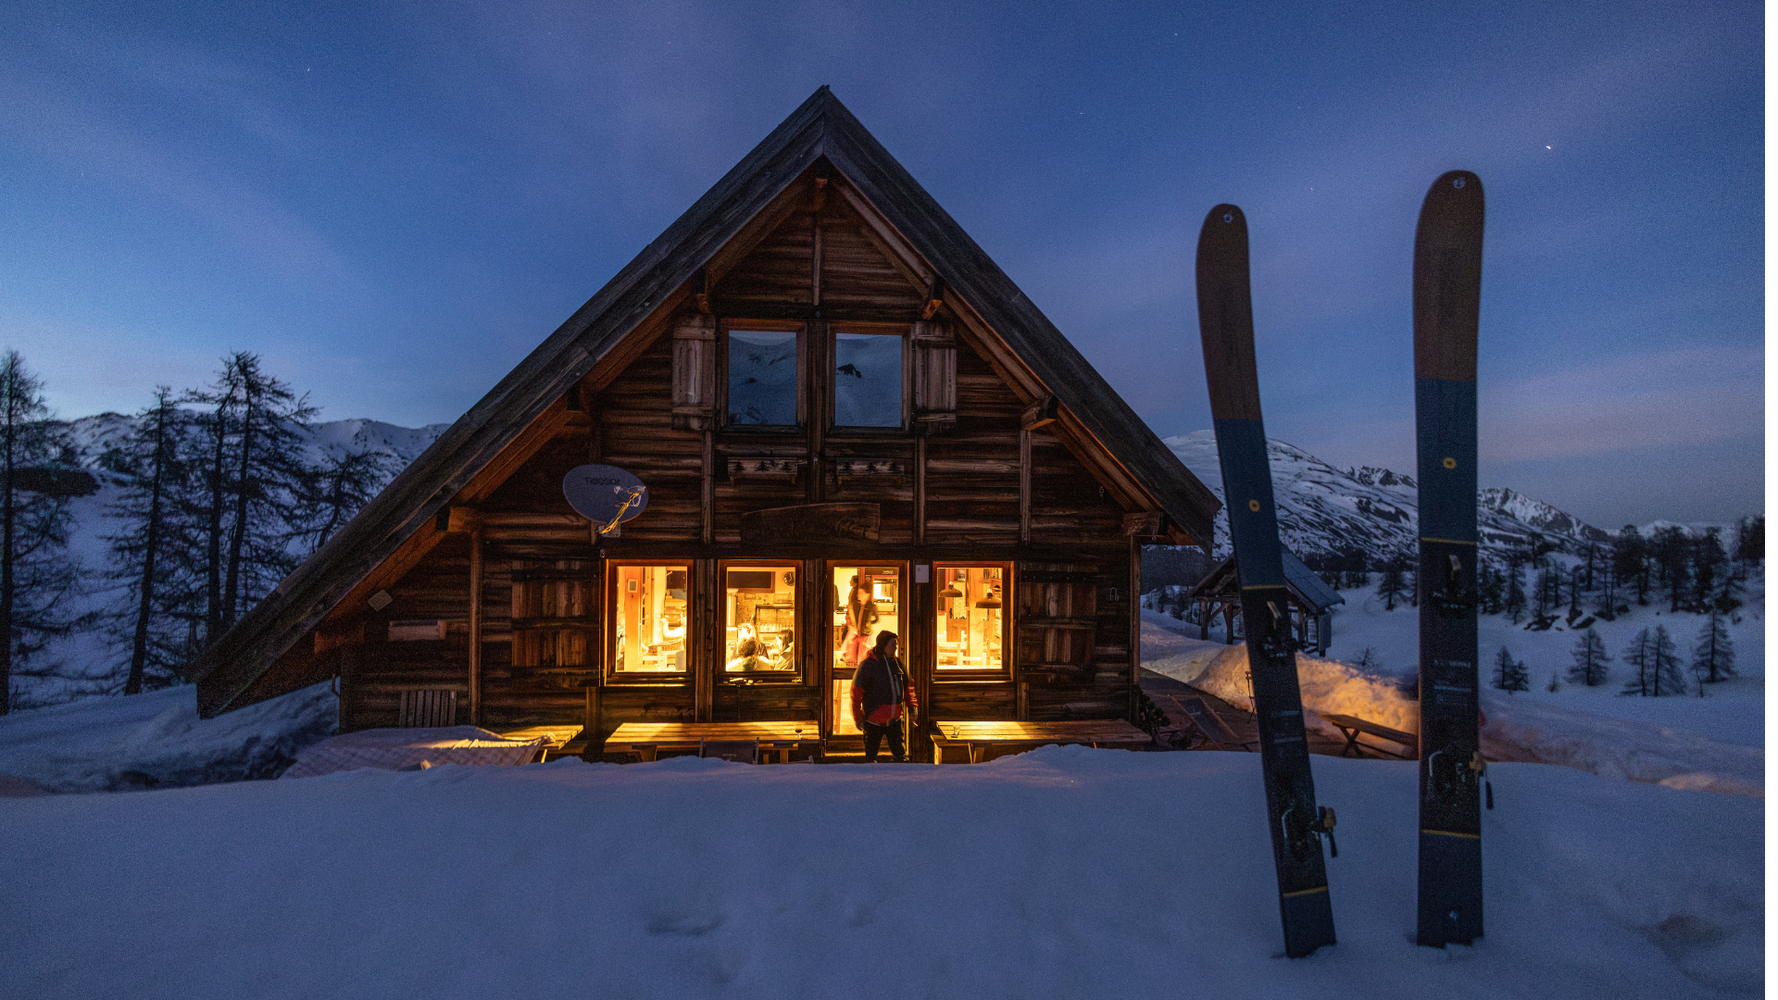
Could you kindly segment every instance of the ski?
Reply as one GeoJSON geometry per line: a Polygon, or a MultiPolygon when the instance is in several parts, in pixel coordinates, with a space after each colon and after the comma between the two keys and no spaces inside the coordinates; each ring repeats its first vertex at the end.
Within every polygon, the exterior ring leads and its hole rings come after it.
{"type": "Polygon", "coordinates": [[[1420,754],[1417,943],[1432,947],[1471,942],[1483,934],[1482,864],[1479,793],[1483,766],[1478,739],[1476,369],[1484,207],[1482,184],[1472,172],[1452,171],[1438,177],[1424,199],[1416,232],[1413,283],[1413,314],[1419,505],[1419,581],[1421,588],[1419,631],[1420,754]]]}
{"type": "Polygon", "coordinates": [[[1289,637],[1289,610],[1258,389],[1253,332],[1247,226],[1239,207],[1224,204],[1212,209],[1204,222],[1197,249],[1196,276],[1201,339],[1231,535],[1241,590],[1241,609],[1250,664],[1269,829],[1272,843],[1287,957],[1301,957],[1336,941],[1320,835],[1332,835],[1333,812],[1316,806],[1295,660],[1289,637]]]}

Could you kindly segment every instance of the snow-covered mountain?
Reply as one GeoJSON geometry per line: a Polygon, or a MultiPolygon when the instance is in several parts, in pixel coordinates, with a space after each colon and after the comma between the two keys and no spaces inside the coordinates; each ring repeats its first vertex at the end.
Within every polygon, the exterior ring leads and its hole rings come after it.
{"type": "MultiPolygon", "coordinates": [[[[1374,560],[1414,553],[1417,535],[1417,485],[1412,477],[1374,466],[1339,469],[1288,443],[1269,439],[1268,450],[1281,534],[1286,545],[1299,556],[1310,559],[1358,549],[1374,560]]],[[[1592,543],[1609,543],[1612,536],[1550,505],[1507,489],[1490,487],[1478,494],[1478,527],[1484,550],[1503,562],[1508,551],[1527,549],[1539,542],[1564,553],[1579,554],[1592,543]]],[[[1191,471],[1222,499],[1222,481],[1213,431],[1206,430],[1164,439],[1191,471]]],[[[1228,553],[1227,510],[1218,514],[1215,536],[1219,556],[1228,553]]]]}
{"type": "MultiPolygon", "coordinates": [[[[325,456],[340,457],[350,452],[367,450],[391,456],[396,468],[404,468],[451,425],[444,423],[408,428],[364,418],[312,423],[305,432],[310,462],[317,462],[325,456]]],[[[65,424],[85,466],[97,476],[99,456],[110,446],[130,434],[134,417],[108,412],[69,421],[65,424]]]]}

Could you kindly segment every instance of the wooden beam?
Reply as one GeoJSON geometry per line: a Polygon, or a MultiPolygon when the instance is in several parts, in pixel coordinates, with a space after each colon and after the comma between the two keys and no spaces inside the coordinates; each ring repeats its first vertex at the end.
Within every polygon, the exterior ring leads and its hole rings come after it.
{"type": "Polygon", "coordinates": [[[921,310],[921,320],[930,320],[935,316],[943,305],[944,282],[940,279],[934,279],[926,294],[926,301],[921,310]]]}
{"type": "Polygon", "coordinates": [[[880,535],[881,510],[877,503],[822,503],[748,511],[740,515],[740,537],[743,544],[787,543],[849,539],[876,542],[880,535]]]}
{"type": "Polygon", "coordinates": [[[1047,426],[1056,422],[1059,414],[1059,401],[1055,395],[1046,395],[1027,406],[1021,414],[1021,429],[1029,431],[1047,426]]]}
{"type": "Polygon", "coordinates": [[[1032,487],[1032,454],[1031,429],[1021,429],[1019,437],[1019,536],[1021,545],[1029,545],[1031,541],[1032,487]]]}
{"type": "Polygon", "coordinates": [[[1129,670],[1130,689],[1129,704],[1129,719],[1132,724],[1140,724],[1141,640],[1140,592],[1142,547],[1139,539],[1133,533],[1130,538],[1128,588],[1126,595],[1128,600],[1129,670]]]}
{"type": "Polygon", "coordinates": [[[471,725],[481,725],[481,695],[483,614],[482,597],[484,568],[482,531],[478,524],[470,533],[468,657],[468,703],[469,721],[471,725]]]}
{"type": "Polygon", "coordinates": [[[819,211],[812,216],[812,270],[811,285],[812,305],[819,309],[821,302],[823,258],[823,241],[821,219],[819,211]]]}

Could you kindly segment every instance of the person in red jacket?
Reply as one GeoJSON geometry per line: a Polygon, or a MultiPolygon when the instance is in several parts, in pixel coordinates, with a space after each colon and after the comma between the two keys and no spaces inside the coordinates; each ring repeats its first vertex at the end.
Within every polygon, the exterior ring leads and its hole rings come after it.
{"type": "Polygon", "coordinates": [[[896,657],[897,637],[895,633],[885,630],[878,633],[873,648],[855,670],[851,687],[852,717],[864,734],[866,762],[875,762],[883,739],[887,735],[893,762],[903,762],[907,757],[901,724],[904,708],[911,713],[916,704],[915,696],[904,667],[896,657]]]}

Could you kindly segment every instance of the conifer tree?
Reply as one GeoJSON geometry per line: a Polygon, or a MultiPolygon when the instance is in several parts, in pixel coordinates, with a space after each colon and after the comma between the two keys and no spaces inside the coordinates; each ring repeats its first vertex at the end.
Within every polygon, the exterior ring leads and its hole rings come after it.
{"type": "Polygon", "coordinates": [[[1507,648],[1502,646],[1495,659],[1494,688],[1510,692],[1529,691],[1529,675],[1522,661],[1514,661],[1507,648]]]}
{"type": "Polygon", "coordinates": [[[68,529],[72,518],[68,496],[53,487],[54,472],[73,469],[77,465],[70,442],[49,419],[40,379],[29,372],[17,350],[8,350],[0,359],[0,638],[5,638],[5,652],[0,658],[0,716],[14,707],[13,678],[22,676],[53,677],[50,667],[29,670],[32,658],[54,637],[66,634],[82,622],[68,611],[68,599],[79,590],[79,567],[67,554],[68,529]]]}
{"type": "Polygon", "coordinates": [[[1655,564],[1659,570],[1662,583],[1667,587],[1670,599],[1670,613],[1679,611],[1689,588],[1691,544],[1685,529],[1675,526],[1669,526],[1657,530],[1650,538],[1650,550],[1655,564]]]}
{"type": "Polygon", "coordinates": [[[1618,580],[1626,586],[1635,584],[1638,605],[1647,605],[1648,575],[1648,552],[1646,543],[1634,525],[1626,524],[1620,533],[1614,550],[1613,567],[1618,580]]]}
{"type": "Polygon", "coordinates": [[[1612,659],[1606,651],[1603,641],[1594,628],[1590,627],[1578,638],[1573,654],[1573,663],[1569,671],[1570,681],[1588,686],[1599,686],[1605,684],[1609,675],[1609,664],[1612,659]]]}
{"type": "Polygon", "coordinates": [[[392,456],[368,449],[327,456],[321,466],[308,470],[300,499],[303,530],[308,539],[308,552],[316,551],[365,504],[376,495],[398,469],[392,456]]]}
{"type": "Polygon", "coordinates": [[[1707,609],[1715,599],[1722,581],[1731,575],[1724,571],[1728,562],[1727,554],[1721,542],[1719,527],[1711,526],[1692,542],[1691,560],[1692,564],[1692,597],[1688,602],[1690,606],[1701,611],[1707,609]]]}
{"type": "Polygon", "coordinates": [[[1735,544],[1735,559],[1742,564],[1744,573],[1747,567],[1763,562],[1764,549],[1763,534],[1763,514],[1741,519],[1737,524],[1735,544]]]}
{"type": "Polygon", "coordinates": [[[1525,611],[1526,597],[1522,579],[1519,558],[1515,555],[1510,559],[1506,573],[1505,594],[1503,601],[1503,609],[1515,625],[1521,620],[1525,611]]]}
{"type": "Polygon", "coordinates": [[[1394,610],[1396,600],[1403,596],[1405,584],[1403,577],[1403,561],[1398,555],[1383,566],[1376,595],[1385,599],[1387,611],[1394,610]]]}
{"type": "Polygon", "coordinates": [[[1683,694],[1685,685],[1675,645],[1663,626],[1655,626],[1653,630],[1643,628],[1621,654],[1624,664],[1636,672],[1621,693],[1649,697],[1683,694]]]}
{"type": "Polygon", "coordinates": [[[1694,650],[1693,671],[1702,683],[1715,683],[1737,674],[1733,644],[1721,614],[1712,610],[1700,629],[1697,644],[1694,650]]]}
{"type": "Polygon", "coordinates": [[[176,683],[195,652],[188,638],[201,593],[201,548],[190,517],[189,415],[179,407],[170,387],[157,387],[154,403],[139,414],[129,435],[107,448],[98,461],[122,484],[119,496],[106,510],[114,525],[114,533],[103,536],[113,553],[110,576],[124,585],[131,598],[129,610],[118,615],[117,628],[128,636],[130,654],[123,692],[128,695],[176,683]]]}

